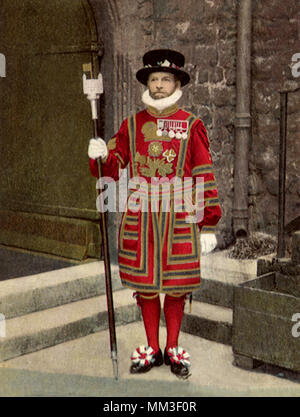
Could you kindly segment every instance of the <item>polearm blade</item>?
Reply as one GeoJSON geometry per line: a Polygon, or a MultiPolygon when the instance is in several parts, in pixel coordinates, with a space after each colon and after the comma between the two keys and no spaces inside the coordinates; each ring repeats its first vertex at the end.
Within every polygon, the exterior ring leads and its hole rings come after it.
{"type": "MultiPolygon", "coordinates": [[[[107,222],[106,213],[103,208],[100,207],[100,226],[102,234],[103,249],[104,255],[105,276],[106,292],[108,316],[110,339],[111,355],[115,379],[118,379],[118,372],[117,349],[115,323],[112,290],[112,286],[110,262],[107,222]]],[[[83,89],[91,105],[93,128],[93,137],[95,138],[99,137],[98,132],[98,120],[97,103],[103,91],[103,86],[102,75],[100,74],[94,80],[93,75],[92,64],[83,64],[83,89]],[[89,78],[86,77],[88,73],[89,78]]],[[[102,171],[100,158],[97,159],[99,179],[102,178],[102,171]]],[[[101,192],[98,188],[99,195],[101,192]]],[[[99,202],[103,202],[101,198],[99,202]]]]}

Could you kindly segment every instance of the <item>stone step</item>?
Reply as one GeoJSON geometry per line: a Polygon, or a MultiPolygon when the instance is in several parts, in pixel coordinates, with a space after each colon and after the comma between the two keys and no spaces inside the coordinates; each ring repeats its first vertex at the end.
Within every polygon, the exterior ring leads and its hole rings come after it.
{"type": "Polygon", "coordinates": [[[233,307],[233,289],[235,284],[231,283],[225,283],[221,281],[211,279],[201,278],[201,286],[199,290],[193,293],[193,300],[211,304],[224,307],[231,308],[233,307]]]}
{"type": "MultiPolygon", "coordinates": [[[[20,278],[12,279],[0,282],[0,311],[7,319],[24,315],[76,301],[105,294],[105,281],[104,264],[101,260],[80,265],[20,278]]],[[[193,299],[225,307],[233,307],[233,289],[235,285],[255,277],[253,264],[250,264],[252,269],[245,268],[239,271],[236,263],[223,256],[223,265],[221,255],[203,257],[202,266],[202,284],[199,290],[193,294],[193,299]]],[[[119,276],[118,266],[112,264],[111,269],[113,290],[117,290],[122,288],[119,276]]]]}
{"type": "MultiPolygon", "coordinates": [[[[76,301],[105,294],[105,281],[104,264],[102,260],[65,268],[24,277],[2,281],[0,283],[0,313],[4,315],[6,319],[16,317],[51,308],[76,301]]],[[[122,288],[119,276],[119,271],[116,265],[111,265],[112,285],[114,291],[122,288]]]]}
{"type": "Polygon", "coordinates": [[[257,260],[239,260],[230,258],[228,249],[225,251],[215,252],[201,257],[201,286],[199,290],[193,293],[193,299],[204,302],[225,307],[232,308],[233,306],[233,290],[235,286],[243,282],[256,278],[257,260]]]}
{"type": "MultiPolygon", "coordinates": [[[[95,261],[62,269],[4,281],[0,281],[0,311],[7,319],[54,307],[76,301],[105,294],[105,277],[103,261],[95,261]]],[[[239,261],[229,258],[226,251],[221,251],[201,257],[201,264],[202,284],[199,290],[192,295],[195,300],[227,307],[233,307],[233,289],[235,285],[256,277],[256,261],[239,261]]],[[[113,290],[122,289],[117,265],[112,265],[111,269],[113,290]]]]}
{"type": "MultiPolygon", "coordinates": [[[[106,296],[104,295],[70,303],[6,320],[6,337],[0,338],[0,362],[19,356],[33,352],[71,340],[85,336],[108,328],[108,321],[106,296]]],[[[231,309],[194,301],[192,307],[192,313],[185,312],[181,330],[192,335],[229,345],[231,344],[232,321],[232,313],[231,309]]],[[[117,291],[113,294],[116,327],[125,324],[141,320],[140,310],[132,296],[132,290],[122,289],[117,291]]],[[[162,324],[164,324],[164,316],[162,311],[162,324]]]]}
{"type": "Polygon", "coordinates": [[[181,330],[192,335],[228,345],[232,345],[232,310],[233,309],[197,301],[193,301],[191,313],[185,314],[183,320],[181,330]]]}
{"type": "Polygon", "coordinates": [[[226,271],[226,274],[228,281],[224,282],[222,279],[217,279],[225,272],[221,271],[218,276],[217,274],[215,279],[202,277],[200,289],[193,293],[193,300],[202,301],[202,302],[224,307],[231,308],[233,307],[233,299],[234,287],[240,283],[257,277],[253,275],[242,275],[236,272],[230,272],[226,271]],[[228,280],[231,275],[232,280],[228,280]]]}
{"type": "MultiPolygon", "coordinates": [[[[5,325],[5,337],[1,337],[0,342],[0,361],[4,361],[15,357],[36,351],[93,333],[108,328],[108,320],[106,296],[102,295],[84,300],[77,301],[49,309],[36,312],[6,320],[5,325]]],[[[116,326],[129,323],[134,322],[140,319],[140,313],[132,296],[132,290],[119,290],[114,293],[114,298],[115,320],[116,326]]]]}

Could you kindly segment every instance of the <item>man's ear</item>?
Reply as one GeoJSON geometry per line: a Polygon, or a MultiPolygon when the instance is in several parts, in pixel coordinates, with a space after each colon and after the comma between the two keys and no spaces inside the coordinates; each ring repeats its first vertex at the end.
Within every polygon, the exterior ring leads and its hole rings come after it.
{"type": "Polygon", "coordinates": [[[176,89],[180,89],[181,88],[181,84],[180,80],[176,80],[175,85],[176,85],[176,89]]]}

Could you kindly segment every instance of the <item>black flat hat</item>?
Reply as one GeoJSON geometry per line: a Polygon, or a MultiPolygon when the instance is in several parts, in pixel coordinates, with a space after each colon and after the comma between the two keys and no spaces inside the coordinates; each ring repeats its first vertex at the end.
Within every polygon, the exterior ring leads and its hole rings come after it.
{"type": "Polygon", "coordinates": [[[148,52],[144,55],[143,60],[144,68],[140,69],[136,74],[136,77],[138,81],[145,85],[147,85],[148,78],[151,73],[156,72],[165,72],[174,73],[181,82],[181,86],[187,85],[190,80],[190,75],[183,70],[185,60],[184,56],[180,53],[176,51],[167,49],[160,49],[158,50],[153,50],[148,52]]]}

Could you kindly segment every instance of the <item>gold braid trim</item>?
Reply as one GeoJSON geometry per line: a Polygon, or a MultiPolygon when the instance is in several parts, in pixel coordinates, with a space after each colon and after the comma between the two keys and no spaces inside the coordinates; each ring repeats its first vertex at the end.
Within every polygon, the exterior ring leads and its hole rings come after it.
{"type": "Polygon", "coordinates": [[[186,295],[189,293],[183,292],[166,292],[167,295],[174,297],[179,297],[177,298],[184,296],[182,295],[186,295]]]}
{"type": "Polygon", "coordinates": [[[115,154],[117,158],[118,158],[120,162],[122,167],[124,166],[124,161],[120,155],[116,152],[115,154]]]}
{"type": "Polygon", "coordinates": [[[149,296],[143,295],[142,294],[138,292],[138,296],[145,299],[153,299],[159,297],[159,293],[157,293],[154,295],[149,296]]]}
{"type": "Polygon", "coordinates": [[[108,150],[112,150],[116,149],[116,143],[117,139],[118,138],[114,137],[112,138],[108,141],[107,146],[108,150]]]}

